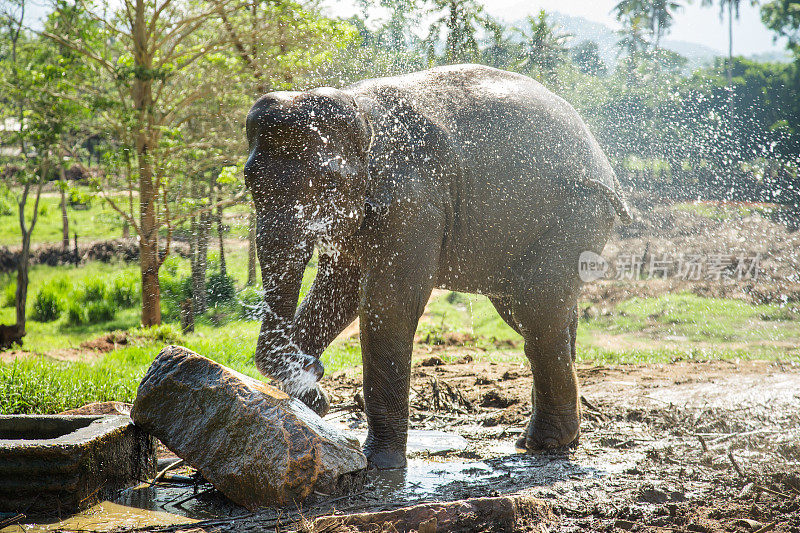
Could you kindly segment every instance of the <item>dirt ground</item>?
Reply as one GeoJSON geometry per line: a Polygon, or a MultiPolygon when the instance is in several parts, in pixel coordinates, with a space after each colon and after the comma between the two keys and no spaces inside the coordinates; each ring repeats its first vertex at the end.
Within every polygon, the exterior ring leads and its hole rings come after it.
{"type": "MultiPolygon", "coordinates": [[[[160,529],[166,531],[241,532],[297,529],[310,518],[321,515],[384,511],[424,502],[513,495],[540,499],[550,509],[523,531],[583,531],[732,532],[737,533],[800,532],[800,365],[780,362],[676,362],[669,365],[578,366],[583,412],[580,445],[569,452],[533,455],[517,454],[512,446],[530,418],[530,370],[520,363],[478,361],[462,346],[419,355],[413,368],[411,402],[411,430],[445,431],[463,437],[467,444],[450,451],[409,451],[409,469],[396,475],[371,474],[363,491],[351,496],[307,502],[301,510],[284,509],[252,514],[222,505],[218,492],[196,502],[203,508],[217,507],[216,519],[160,529]],[[439,355],[446,355],[457,362],[444,363],[439,355]]],[[[327,420],[363,434],[367,426],[360,402],[361,377],[358,369],[348,369],[323,378],[334,407],[327,420]]],[[[353,531],[336,527],[327,533],[353,531]]]]}
{"type": "MultiPolygon", "coordinates": [[[[800,532],[800,366],[786,363],[712,361],[704,363],[680,362],[669,365],[579,366],[578,373],[582,387],[583,419],[579,449],[567,454],[531,457],[530,470],[475,487],[466,480],[444,491],[445,497],[453,499],[522,491],[547,500],[558,519],[552,528],[559,531],[661,530],[666,531],[800,532]]],[[[412,428],[451,431],[461,434],[469,443],[465,450],[436,457],[436,462],[459,458],[501,462],[530,416],[530,370],[519,364],[474,361],[467,353],[457,363],[445,364],[434,354],[417,362],[412,374],[412,428]]],[[[337,373],[326,379],[336,405],[353,407],[346,419],[357,428],[364,415],[357,408],[360,377],[353,371],[337,373]]]]}

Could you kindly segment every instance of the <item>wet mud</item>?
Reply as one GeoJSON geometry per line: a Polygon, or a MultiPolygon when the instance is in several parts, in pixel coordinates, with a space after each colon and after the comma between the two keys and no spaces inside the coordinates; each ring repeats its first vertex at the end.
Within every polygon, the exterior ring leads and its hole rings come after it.
{"type": "MultiPolygon", "coordinates": [[[[777,362],[678,362],[667,365],[579,366],[578,372],[582,386],[583,421],[579,448],[567,453],[533,455],[517,454],[512,445],[530,417],[530,370],[521,364],[475,361],[461,348],[446,348],[437,355],[420,358],[414,365],[411,396],[412,414],[408,470],[371,473],[366,489],[349,497],[328,498],[320,493],[299,507],[250,512],[231,504],[188,466],[169,472],[161,483],[125,490],[106,510],[93,508],[94,522],[82,521],[81,530],[260,531],[267,529],[298,529],[301,520],[328,514],[391,510],[415,503],[520,494],[538,497],[549,505],[553,516],[544,527],[551,531],[583,531],[800,532],[800,365],[777,362]],[[104,515],[110,518],[104,526],[96,520],[104,515]]],[[[360,374],[355,368],[324,378],[335,407],[328,419],[363,439],[367,426],[359,400],[360,374]]],[[[64,524],[26,526],[26,531],[56,530],[64,524]]],[[[17,525],[1,531],[23,531],[17,525]]]]}

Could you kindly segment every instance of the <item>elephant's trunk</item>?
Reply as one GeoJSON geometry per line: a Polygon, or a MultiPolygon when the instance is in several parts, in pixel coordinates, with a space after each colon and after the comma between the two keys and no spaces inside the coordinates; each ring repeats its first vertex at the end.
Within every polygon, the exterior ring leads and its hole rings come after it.
{"type": "Polygon", "coordinates": [[[299,227],[291,217],[272,217],[266,218],[258,216],[257,245],[264,289],[263,320],[256,348],[255,363],[261,373],[282,383],[287,392],[300,393],[313,387],[325,370],[316,358],[303,353],[295,339],[294,316],[298,301],[304,271],[313,251],[313,244],[301,238],[299,227]]]}

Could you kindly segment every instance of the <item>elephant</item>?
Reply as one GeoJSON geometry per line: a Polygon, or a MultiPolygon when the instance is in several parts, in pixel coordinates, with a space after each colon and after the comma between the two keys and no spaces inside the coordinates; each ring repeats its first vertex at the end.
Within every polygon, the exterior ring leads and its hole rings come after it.
{"type": "Polygon", "coordinates": [[[522,336],[533,376],[531,420],[516,446],[532,452],[575,445],[579,435],[580,413],[578,386],[575,369],[579,256],[584,250],[601,254],[617,216],[625,223],[632,218],[615,173],[595,138],[572,106],[531,78],[485,66],[465,64],[439,67],[405,75],[365,80],[345,88],[271,92],[258,98],[245,118],[249,154],[243,172],[253,198],[257,223],[256,242],[264,289],[264,316],[255,351],[256,368],[321,415],[328,411],[328,398],[317,382],[324,372],[319,355],[358,316],[363,365],[363,393],[368,430],[363,450],[371,467],[384,469],[405,467],[412,349],[417,324],[434,287],[487,296],[503,319],[522,336]],[[302,277],[316,247],[319,271],[307,296],[298,304],[302,277]]]}

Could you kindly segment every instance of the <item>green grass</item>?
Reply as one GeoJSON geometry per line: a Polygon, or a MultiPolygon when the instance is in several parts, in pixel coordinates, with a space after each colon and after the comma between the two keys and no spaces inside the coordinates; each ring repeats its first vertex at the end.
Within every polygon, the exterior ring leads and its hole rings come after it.
{"type": "Polygon", "coordinates": [[[450,331],[468,333],[474,337],[478,346],[484,348],[490,348],[503,341],[521,341],[522,337],[518,334],[500,318],[490,301],[484,296],[449,292],[430,301],[427,309],[430,314],[428,323],[422,325],[433,331],[446,332],[450,331]]]}
{"type": "Polygon", "coordinates": [[[795,340],[800,338],[800,312],[784,306],[772,305],[754,305],[739,300],[702,297],[687,293],[665,295],[657,298],[632,298],[618,305],[613,316],[596,319],[585,324],[590,328],[600,328],[608,332],[644,332],[655,338],[662,338],[666,335],[685,337],[689,340],[699,342],[743,342],[795,340]]]}
{"type": "MultiPolygon", "coordinates": [[[[73,236],[77,230],[79,244],[98,240],[122,238],[123,218],[101,197],[96,196],[91,199],[87,209],[76,209],[68,205],[67,209],[69,222],[70,246],[72,246],[73,236]]],[[[60,203],[60,196],[55,191],[48,191],[40,198],[38,218],[32,236],[32,243],[60,243],[62,239],[62,223],[60,203]]],[[[229,227],[225,238],[235,238],[246,242],[248,231],[248,217],[251,208],[249,204],[242,203],[227,207],[224,211],[224,224],[229,227]]],[[[16,204],[11,201],[11,213],[0,214],[0,246],[21,246],[21,237],[16,204]]],[[[26,206],[26,223],[30,224],[33,213],[34,198],[32,193],[26,206]]],[[[217,226],[213,223],[210,229],[210,249],[216,247],[217,226]]],[[[127,211],[128,201],[124,193],[119,193],[115,198],[118,205],[127,211]]],[[[90,196],[94,193],[88,186],[75,187],[83,196],[90,196]]],[[[138,199],[134,197],[134,213],[138,213],[138,199]]],[[[166,228],[161,229],[162,238],[166,235],[166,228]]]]}
{"type": "MultiPolygon", "coordinates": [[[[88,209],[80,210],[68,206],[68,217],[70,225],[70,242],[72,242],[74,231],[78,233],[79,244],[89,241],[118,238],[122,236],[122,220],[119,214],[100,198],[93,198],[88,209]]],[[[60,204],[60,196],[54,193],[42,194],[39,205],[39,213],[32,237],[32,243],[60,243],[62,238],[62,224],[60,204]]],[[[0,245],[13,246],[21,246],[21,236],[16,205],[10,214],[0,215],[0,227],[4,229],[0,233],[0,245]]],[[[26,206],[26,220],[28,224],[32,218],[34,199],[31,195],[26,206]]],[[[89,187],[78,187],[82,193],[89,193],[89,187]]]]}

